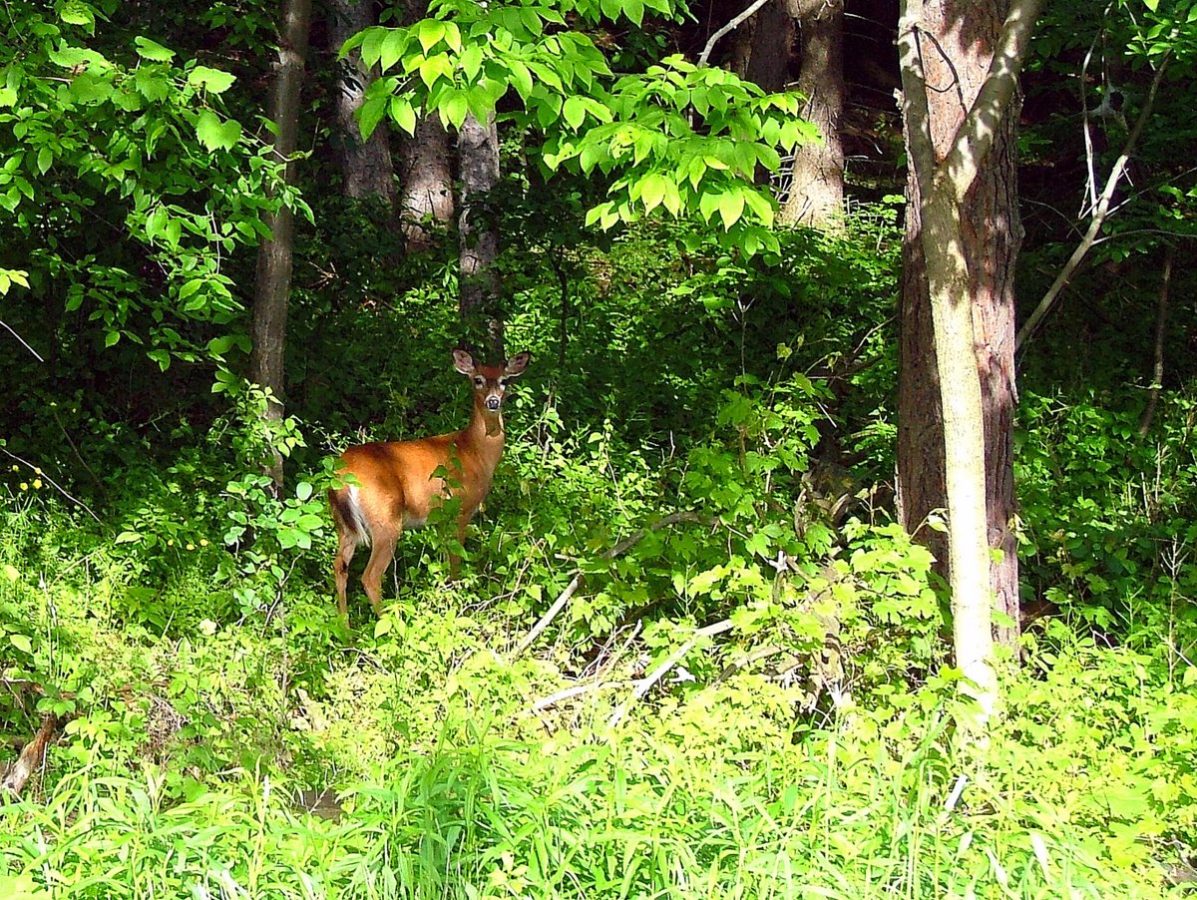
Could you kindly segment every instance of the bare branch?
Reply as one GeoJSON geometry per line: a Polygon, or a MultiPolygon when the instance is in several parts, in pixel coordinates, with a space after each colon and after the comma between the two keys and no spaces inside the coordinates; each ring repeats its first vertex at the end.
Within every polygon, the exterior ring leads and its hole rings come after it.
{"type": "MultiPolygon", "coordinates": [[[[580,585],[583,574],[579,571],[574,576],[554,602],[512,652],[511,657],[517,657],[533,643],[568,603],[580,585]]],[[[679,511],[666,516],[646,528],[638,531],[619,542],[604,553],[602,558],[613,559],[621,555],[638,543],[650,532],[683,522],[703,522],[704,518],[691,511],[679,511]]]]}
{"type": "Polygon", "coordinates": [[[697,630],[692,637],[665,660],[660,666],[647,676],[639,681],[631,697],[615,711],[608,723],[608,728],[614,728],[623,718],[634,704],[638,701],[673,668],[685,658],[701,640],[730,631],[733,626],[729,618],[697,630]]]}
{"type": "Polygon", "coordinates": [[[712,51],[718,40],[736,28],[763,7],[770,0],[755,0],[752,4],[711,35],[698,59],[698,65],[707,65],[712,51]]]}
{"type": "Polygon", "coordinates": [[[1165,55],[1153,78],[1147,97],[1123,148],[1113,166],[1086,233],[1044,296],[1017,334],[1016,353],[1035,332],[1097,239],[1100,230],[1111,211],[1110,206],[1113,196],[1140,137],[1151,114],[1158,88],[1170,60],[1170,55],[1165,55]]]}

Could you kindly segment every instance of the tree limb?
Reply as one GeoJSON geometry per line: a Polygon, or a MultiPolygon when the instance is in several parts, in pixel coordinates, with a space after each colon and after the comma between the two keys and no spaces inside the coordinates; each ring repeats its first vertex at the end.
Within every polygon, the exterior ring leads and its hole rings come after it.
{"type": "Polygon", "coordinates": [[[1018,86],[1018,76],[1044,0],[1013,0],[986,77],[974,102],[959,130],[955,141],[943,164],[952,182],[956,203],[961,202],[976,178],[978,169],[992,147],[1001,121],[1018,86]]]}
{"type": "Polygon", "coordinates": [[[673,668],[685,658],[702,639],[719,635],[732,629],[732,624],[729,618],[697,630],[691,638],[673,653],[649,675],[639,681],[630,698],[615,711],[608,723],[608,728],[613,728],[622,720],[633,704],[637,702],[673,668]]]}
{"type": "Polygon", "coordinates": [[[1095,208],[1087,231],[1056,278],[1032,313],[1017,334],[1015,347],[1016,353],[1035,332],[1056,301],[1087,254],[1096,242],[1099,231],[1110,213],[1110,206],[1113,196],[1150,115],[1159,86],[1171,56],[1166,54],[1153,78],[1147,97],[1123,148],[1113,166],[1108,180],[1095,208]]]}

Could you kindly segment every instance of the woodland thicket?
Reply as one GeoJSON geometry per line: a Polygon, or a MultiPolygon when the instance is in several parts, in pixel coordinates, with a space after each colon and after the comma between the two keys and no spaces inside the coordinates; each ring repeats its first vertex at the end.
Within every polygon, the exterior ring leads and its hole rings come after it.
{"type": "Polygon", "coordinates": [[[1183,897],[1197,881],[1197,283],[1197,109],[1189,96],[1197,46],[1194,0],[1113,0],[1105,4],[904,0],[510,0],[240,0],[192,4],[124,0],[8,0],[0,8],[0,898],[1183,897]],[[481,359],[532,353],[504,408],[507,446],[485,505],[459,547],[449,504],[401,539],[377,618],[353,575],[346,623],[332,597],[334,458],[349,445],[446,433],[465,425],[471,398],[451,351],[466,346],[481,359]],[[449,557],[465,549],[461,579],[449,579],[449,557]]]}

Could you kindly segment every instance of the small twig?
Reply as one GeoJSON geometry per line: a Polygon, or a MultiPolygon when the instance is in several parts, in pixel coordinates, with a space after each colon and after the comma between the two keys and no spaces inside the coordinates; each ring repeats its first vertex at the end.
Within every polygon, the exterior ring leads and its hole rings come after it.
{"type": "Polygon", "coordinates": [[[1162,276],[1162,280],[1158,298],[1154,339],[1154,362],[1152,382],[1149,391],[1148,402],[1143,412],[1139,425],[1139,435],[1144,438],[1149,432],[1162,388],[1164,373],[1164,344],[1169,296],[1169,289],[1173,263],[1174,248],[1170,245],[1166,251],[1162,276]]]}
{"type": "Polygon", "coordinates": [[[623,718],[632,706],[638,701],[673,668],[685,658],[702,639],[719,635],[728,631],[733,627],[729,618],[697,630],[691,638],[670,656],[650,674],[639,681],[631,696],[611,717],[608,723],[608,728],[614,728],[623,718]]]}
{"type": "Polygon", "coordinates": [[[0,320],[0,325],[4,328],[41,363],[45,363],[45,359],[29,344],[10,326],[2,320],[0,320]]]}
{"type": "Polygon", "coordinates": [[[531,707],[531,712],[541,712],[553,706],[562,701],[584,694],[600,690],[613,689],[623,686],[627,682],[614,681],[608,682],[596,681],[586,683],[577,684],[556,692],[538,700],[531,707]]]}
{"type": "MultiPolygon", "coordinates": [[[[52,486],[68,500],[76,504],[84,510],[98,523],[103,524],[101,519],[92,510],[89,506],[70,494],[56,482],[43,472],[40,472],[38,477],[44,478],[52,486]]],[[[0,447],[0,452],[2,452],[10,458],[24,465],[35,472],[38,468],[28,461],[18,456],[5,448],[0,447]]]]}

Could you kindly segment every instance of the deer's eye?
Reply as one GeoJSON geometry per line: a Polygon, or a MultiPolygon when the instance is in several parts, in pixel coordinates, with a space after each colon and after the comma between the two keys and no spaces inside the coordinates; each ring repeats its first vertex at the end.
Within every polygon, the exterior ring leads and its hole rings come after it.
{"type": "Polygon", "coordinates": [[[506,386],[508,382],[508,379],[504,377],[500,377],[498,380],[498,384],[501,386],[506,386]]]}
{"type": "Polygon", "coordinates": [[[485,380],[481,377],[476,377],[473,379],[475,386],[480,387],[484,386],[485,380]]]}

